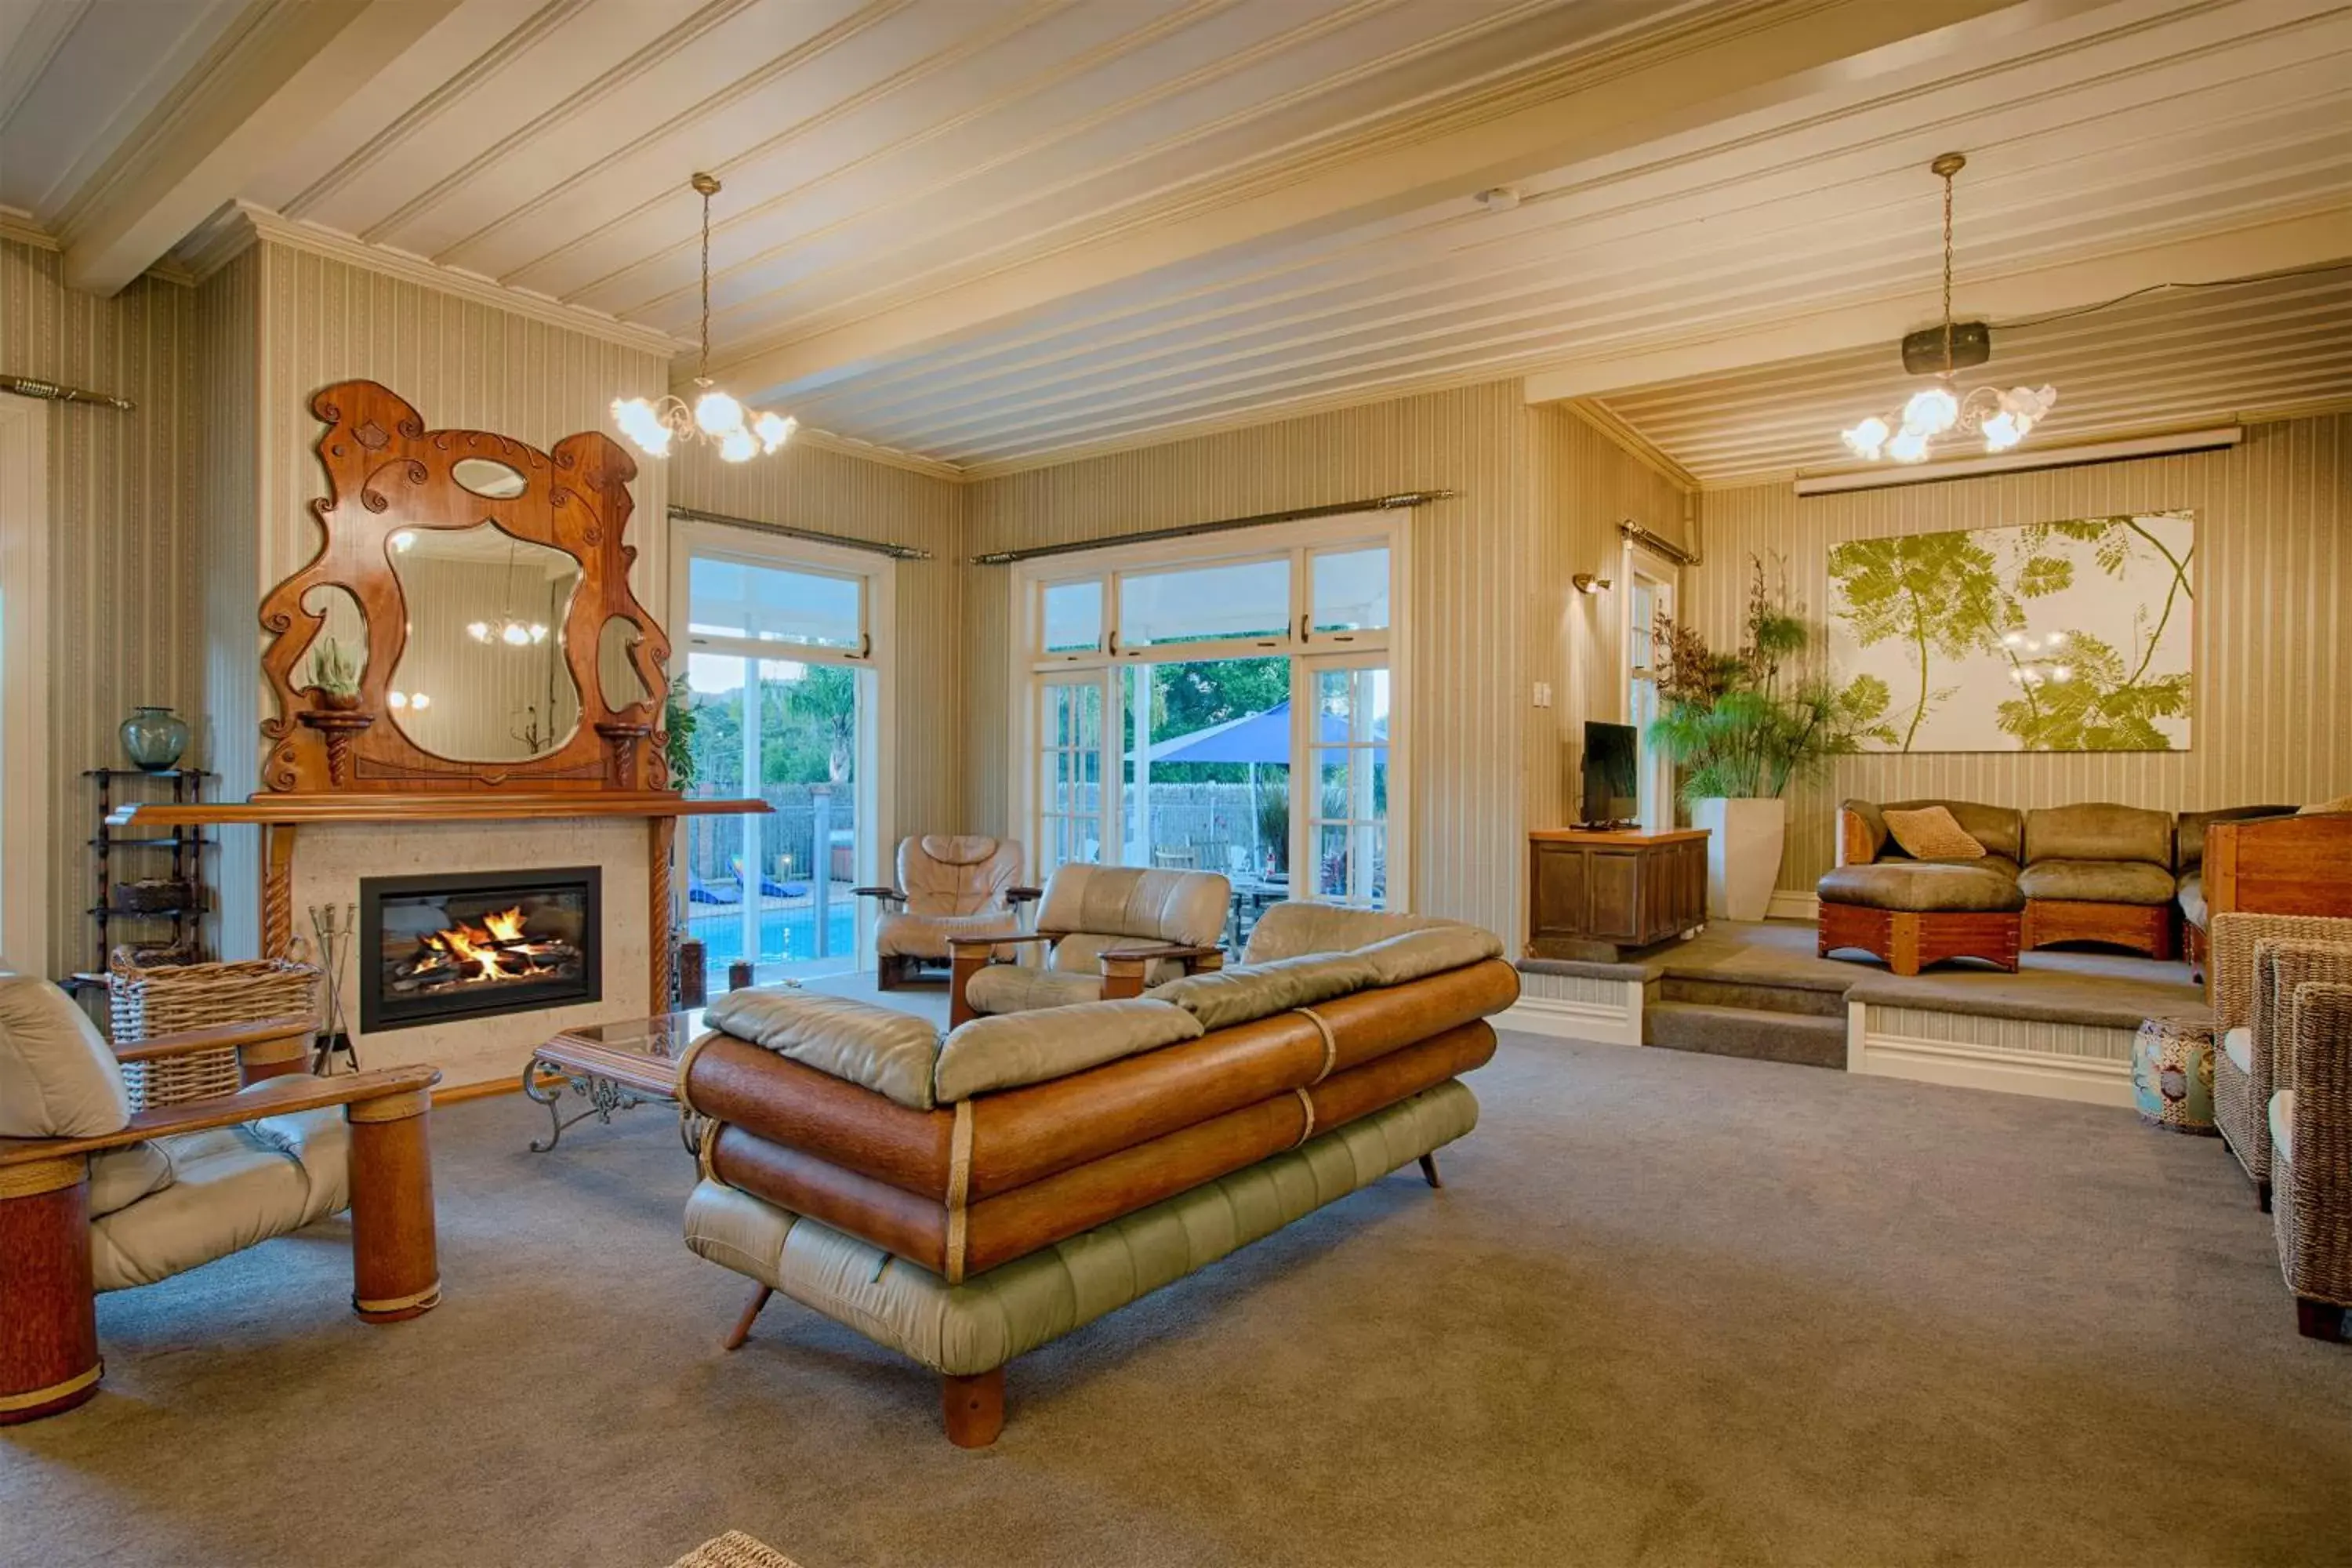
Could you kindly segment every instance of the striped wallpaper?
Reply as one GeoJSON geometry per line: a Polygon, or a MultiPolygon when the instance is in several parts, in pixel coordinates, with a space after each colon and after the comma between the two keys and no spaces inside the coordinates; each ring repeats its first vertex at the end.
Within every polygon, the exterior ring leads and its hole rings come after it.
{"type": "Polygon", "coordinates": [[[1685,609],[1712,639],[1735,637],[1752,552],[1785,557],[1794,589],[1817,616],[1827,600],[1827,549],[1842,539],[2029,523],[2145,510],[2190,508],[2198,511],[2195,638],[2196,698],[2192,748],[2175,753],[1956,753],[1844,758],[1825,784],[1791,797],[1790,835],[1780,884],[1806,891],[1833,862],[1833,808],[1836,798],[1954,797],[2024,807],[2097,800],[2179,811],[2266,802],[2313,802],[2352,790],[2352,415],[2251,426],[2236,449],[1801,499],[1785,482],[1701,495],[1706,563],[1685,574],[1685,609]]]}
{"type": "Polygon", "coordinates": [[[48,419],[51,626],[60,635],[47,668],[50,755],[37,777],[7,779],[4,787],[48,790],[51,850],[47,900],[50,968],[60,973],[95,961],[95,926],[82,911],[93,901],[92,861],[85,844],[95,826],[95,794],[82,769],[127,765],[115,730],[135,703],[164,704],[191,716],[200,708],[201,615],[197,589],[183,568],[193,556],[192,482],[186,436],[193,423],[193,290],[144,278],[110,300],[65,289],[57,251],[0,239],[0,372],[54,380],[133,399],[135,412],[53,403],[48,419]]]}
{"type": "MultiPolygon", "coordinates": [[[[1414,648],[1414,907],[1516,931],[1520,922],[1528,668],[1528,415],[1517,382],[1500,382],[1365,405],[1014,474],[970,487],[968,549],[980,552],[1377,497],[1402,490],[1447,489],[1460,493],[1412,513],[1414,648]]],[[[1006,832],[1009,575],[1001,568],[970,568],[962,642],[964,826],[972,831],[1006,832]]]]}

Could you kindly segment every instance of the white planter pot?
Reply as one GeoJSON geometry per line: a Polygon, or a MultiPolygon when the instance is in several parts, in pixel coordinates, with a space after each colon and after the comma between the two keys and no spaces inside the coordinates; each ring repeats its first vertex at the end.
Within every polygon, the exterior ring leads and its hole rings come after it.
{"type": "Polygon", "coordinates": [[[1786,835],[1786,802],[1779,798],[1706,798],[1691,802],[1693,826],[1708,830],[1707,912],[1710,918],[1740,921],[1764,920],[1777,884],[1786,835]]]}

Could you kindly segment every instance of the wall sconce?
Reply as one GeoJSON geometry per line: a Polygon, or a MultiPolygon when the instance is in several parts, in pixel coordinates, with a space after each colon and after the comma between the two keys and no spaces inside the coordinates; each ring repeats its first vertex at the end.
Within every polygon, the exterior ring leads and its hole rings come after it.
{"type": "Polygon", "coordinates": [[[1611,580],[1588,573],[1579,573],[1572,575],[1571,584],[1577,592],[1588,595],[1596,595],[1612,587],[1611,580]]]}

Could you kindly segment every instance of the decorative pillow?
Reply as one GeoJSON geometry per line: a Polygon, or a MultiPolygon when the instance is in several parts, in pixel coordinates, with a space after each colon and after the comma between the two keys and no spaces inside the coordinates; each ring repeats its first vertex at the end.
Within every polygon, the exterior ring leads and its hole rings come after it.
{"type": "Polygon", "coordinates": [[[2352,795],[2343,795],[2326,802],[2304,806],[2298,815],[2312,815],[2352,813],[2352,795]]]}
{"type": "Polygon", "coordinates": [[[1938,805],[1912,810],[1887,810],[1883,814],[1889,834],[1908,856],[1918,860],[1949,860],[1983,858],[1988,852],[1982,844],[1962,828],[1948,808],[1938,805]]]}

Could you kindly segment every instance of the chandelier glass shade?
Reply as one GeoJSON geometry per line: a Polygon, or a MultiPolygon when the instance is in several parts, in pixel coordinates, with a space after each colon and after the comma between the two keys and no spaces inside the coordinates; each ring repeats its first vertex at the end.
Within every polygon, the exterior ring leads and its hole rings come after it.
{"type": "Polygon", "coordinates": [[[1980,439],[1984,452],[2000,453],[2016,447],[2054,405],[2058,395],[2054,386],[1977,387],[1962,395],[1953,391],[1952,243],[1953,177],[1965,164],[1965,155],[1954,152],[1938,156],[1929,167],[1944,182],[1942,271],[1944,368],[1935,384],[1912,394],[1899,412],[1866,417],[1840,434],[1845,447],[1866,461],[1922,462],[1933,454],[1937,441],[1954,433],[1980,439]]]}
{"type": "Polygon", "coordinates": [[[722,188],[714,175],[697,172],[689,183],[702,199],[699,355],[695,384],[700,390],[691,405],[673,394],[651,401],[642,396],[613,401],[612,411],[618,429],[651,458],[667,458],[674,440],[698,441],[716,446],[721,460],[742,463],[758,455],[773,453],[786,442],[798,426],[793,417],[751,408],[712,383],[708,374],[709,331],[709,199],[722,188]]]}

